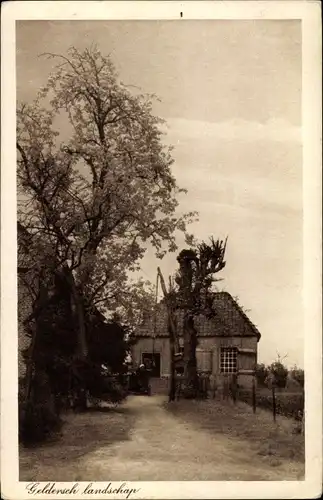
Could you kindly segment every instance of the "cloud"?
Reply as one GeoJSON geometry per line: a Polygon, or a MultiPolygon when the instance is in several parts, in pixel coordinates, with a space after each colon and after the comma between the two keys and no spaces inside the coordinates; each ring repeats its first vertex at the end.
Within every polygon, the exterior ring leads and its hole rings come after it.
{"type": "Polygon", "coordinates": [[[222,206],[223,210],[235,210],[239,208],[254,219],[271,213],[273,219],[282,218],[300,218],[302,209],[302,181],[300,129],[291,125],[287,120],[281,119],[272,120],[263,124],[239,119],[218,123],[170,117],[167,121],[168,127],[167,142],[174,146],[173,156],[175,160],[173,171],[180,185],[188,189],[188,202],[198,210],[210,211],[214,205],[222,206]]]}
{"type": "Polygon", "coordinates": [[[168,118],[165,128],[165,132],[173,137],[176,136],[179,142],[182,138],[188,139],[215,138],[230,141],[241,141],[245,142],[260,141],[285,142],[301,142],[301,128],[292,125],[287,121],[281,118],[268,120],[264,123],[249,121],[237,118],[228,121],[220,122],[211,122],[178,118],[168,118]]]}

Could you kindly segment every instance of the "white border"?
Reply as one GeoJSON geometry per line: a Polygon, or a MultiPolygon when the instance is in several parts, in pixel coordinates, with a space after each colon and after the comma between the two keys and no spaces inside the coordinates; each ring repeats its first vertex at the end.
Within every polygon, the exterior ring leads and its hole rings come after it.
{"type": "MultiPolygon", "coordinates": [[[[1,325],[2,340],[1,359],[1,398],[2,408],[1,421],[2,497],[15,500],[28,498],[24,483],[18,483],[17,390],[17,344],[16,233],[16,171],[15,124],[16,120],[15,75],[15,19],[45,20],[179,19],[183,11],[183,22],[188,19],[301,19],[303,38],[303,93],[304,191],[304,295],[306,398],[306,481],[256,482],[153,482],[129,483],[130,487],[140,487],[140,492],[130,498],[222,498],[312,498],[320,496],[322,485],[322,366],[321,311],[321,210],[321,83],[321,39],[320,2],[294,1],[256,1],[208,2],[198,1],[178,2],[174,1],[134,2],[45,2],[18,1],[3,3],[1,26],[2,40],[1,51],[2,73],[1,182],[1,325]]],[[[52,495],[39,495],[38,498],[57,498],[52,495]]],[[[77,498],[72,495],[60,495],[60,498],[77,498]]],[[[107,483],[95,483],[96,487],[103,486],[107,483]]],[[[95,495],[99,498],[108,498],[103,495],[95,495]]],[[[119,498],[110,494],[109,498],[119,498]]]]}

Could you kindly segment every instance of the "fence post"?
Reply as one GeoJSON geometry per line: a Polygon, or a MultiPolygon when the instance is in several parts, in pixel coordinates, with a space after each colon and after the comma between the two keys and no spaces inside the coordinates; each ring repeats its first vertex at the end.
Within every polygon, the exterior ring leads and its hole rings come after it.
{"type": "Polygon", "coordinates": [[[276,423],[276,403],[275,390],[275,386],[273,382],[272,387],[272,392],[273,408],[273,418],[276,423]]]}
{"type": "Polygon", "coordinates": [[[237,374],[233,374],[231,384],[231,389],[232,397],[234,404],[236,404],[237,398],[237,374]]]}
{"type": "Polygon", "coordinates": [[[256,413],[256,391],[255,376],[253,376],[252,383],[252,397],[253,409],[253,413],[256,413]]]}
{"type": "Polygon", "coordinates": [[[171,338],[170,345],[170,356],[171,372],[170,376],[169,397],[169,402],[175,400],[176,387],[175,384],[176,384],[175,377],[175,362],[174,355],[175,357],[174,343],[172,339],[171,338]]]}

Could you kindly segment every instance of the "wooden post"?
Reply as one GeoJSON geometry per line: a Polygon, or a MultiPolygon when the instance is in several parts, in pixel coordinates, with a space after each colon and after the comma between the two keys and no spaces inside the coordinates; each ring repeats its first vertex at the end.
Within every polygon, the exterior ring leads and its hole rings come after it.
{"type": "Polygon", "coordinates": [[[180,399],[182,388],[182,376],[180,375],[178,379],[177,394],[177,400],[181,400],[180,399]]]}
{"type": "Polygon", "coordinates": [[[237,398],[237,375],[235,372],[232,377],[231,385],[231,389],[232,397],[234,404],[236,404],[237,398]]]}
{"type": "Polygon", "coordinates": [[[252,396],[253,408],[253,412],[256,413],[256,387],[255,380],[255,376],[254,374],[252,381],[252,396]]]}
{"type": "Polygon", "coordinates": [[[276,403],[275,390],[275,386],[273,382],[272,387],[272,393],[273,409],[273,418],[276,423],[276,403]]]}
{"type": "Polygon", "coordinates": [[[228,400],[229,395],[229,391],[228,382],[226,374],[224,374],[223,379],[222,386],[223,384],[223,392],[222,394],[223,400],[228,400]]]}
{"type": "Polygon", "coordinates": [[[174,348],[174,341],[173,343],[172,335],[170,335],[170,377],[169,398],[169,402],[175,400],[175,394],[176,390],[175,385],[175,375],[174,348]]]}
{"type": "MultiPolygon", "coordinates": [[[[175,400],[175,393],[176,391],[175,384],[175,330],[176,326],[173,315],[173,304],[169,304],[167,308],[168,310],[168,329],[170,345],[170,379],[169,398],[169,402],[175,400]]],[[[169,289],[171,292],[172,288],[171,276],[169,276],[169,289]]]]}

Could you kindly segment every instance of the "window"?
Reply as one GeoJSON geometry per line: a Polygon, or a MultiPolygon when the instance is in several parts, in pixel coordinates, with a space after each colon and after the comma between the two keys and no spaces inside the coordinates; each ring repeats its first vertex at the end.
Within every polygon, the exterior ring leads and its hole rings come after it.
{"type": "Polygon", "coordinates": [[[221,373],[236,373],[237,371],[237,348],[235,347],[222,347],[221,350],[221,373]]]}

